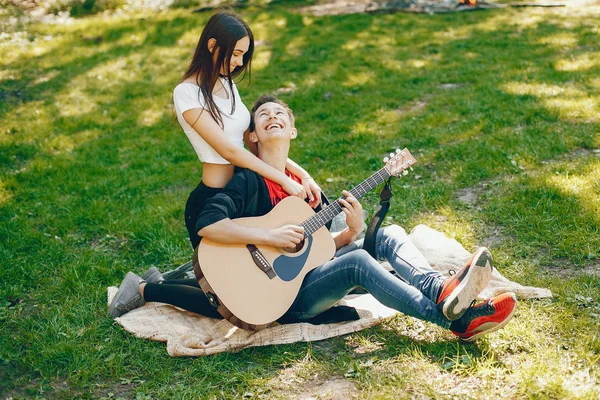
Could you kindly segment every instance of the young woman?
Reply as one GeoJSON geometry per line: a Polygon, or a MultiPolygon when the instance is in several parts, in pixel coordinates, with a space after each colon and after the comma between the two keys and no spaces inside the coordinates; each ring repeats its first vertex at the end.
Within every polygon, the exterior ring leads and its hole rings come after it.
{"type": "Polygon", "coordinates": [[[185,221],[193,249],[199,244],[200,238],[197,233],[196,222],[208,199],[220,192],[233,175],[235,166],[247,168],[281,185],[286,192],[302,198],[308,197],[313,208],[317,205],[321,197],[321,190],[307,172],[288,158],[287,169],[294,175],[301,178],[301,184],[262,161],[244,147],[244,136],[250,124],[250,113],[241,100],[233,79],[248,72],[250,77],[250,66],[254,50],[253,34],[247,24],[238,15],[228,12],[221,12],[212,16],[203,30],[192,59],[183,77],[182,81],[174,90],[173,97],[177,118],[202,163],[202,178],[197,187],[190,193],[185,210],[185,221]]]}

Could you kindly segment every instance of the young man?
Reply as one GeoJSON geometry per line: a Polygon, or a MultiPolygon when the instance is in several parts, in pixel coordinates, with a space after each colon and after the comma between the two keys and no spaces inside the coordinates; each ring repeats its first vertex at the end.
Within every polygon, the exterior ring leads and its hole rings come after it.
{"type": "MultiPolygon", "coordinates": [[[[491,253],[485,248],[479,248],[464,268],[448,280],[432,269],[423,256],[411,242],[402,228],[393,225],[379,230],[376,242],[377,259],[387,260],[402,279],[393,276],[362,248],[362,241],[355,241],[363,226],[362,205],[347,191],[343,191],[344,198],[339,200],[345,214],[348,227],[333,237],[338,250],[337,257],[314,269],[306,275],[296,299],[285,315],[286,319],[300,321],[307,320],[327,310],[356,287],[364,288],[383,304],[406,314],[449,329],[462,340],[473,341],[478,337],[501,328],[510,320],[516,307],[515,294],[506,293],[473,306],[477,296],[487,285],[493,269],[491,253]]],[[[296,225],[288,225],[270,230],[243,226],[236,223],[235,218],[266,215],[279,201],[288,196],[280,186],[247,169],[240,169],[222,191],[209,201],[196,224],[199,235],[220,243],[268,245],[280,248],[294,248],[303,238],[303,228],[296,225]]],[[[212,317],[219,316],[209,303],[195,280],[157,283],[148,283],[130,272],[123,282],[110,307],[111,316],[119,316],[149,301],[163,302],[212,317]]],[[[262,96],[253,107],[250,140],[258,144],[258,155],[265,163],[289,174],[285,169],[291,140],[297,136],[293,114],[286,104],[272,96],[262,96]]],[[[148,273],[150,282],[156,279],[148,273]]]]}

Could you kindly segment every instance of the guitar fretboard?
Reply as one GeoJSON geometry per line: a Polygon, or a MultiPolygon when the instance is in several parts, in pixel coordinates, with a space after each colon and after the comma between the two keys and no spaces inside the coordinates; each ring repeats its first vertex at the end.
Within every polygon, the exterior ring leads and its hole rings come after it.
{"type": "MultiPolygon", "coordinates": [[[[300,225],[304,228],[304,236],[305,238],[311,235],[331,220],[342,211],[342,207],[338,201],[341,197],[340,198],[309,218],[300,225]]],[[[384,167],[359,184],[349,191],[355,198],[360,199],[367,193],[376,187],[391,175],[385,167],[384,167]]]]}

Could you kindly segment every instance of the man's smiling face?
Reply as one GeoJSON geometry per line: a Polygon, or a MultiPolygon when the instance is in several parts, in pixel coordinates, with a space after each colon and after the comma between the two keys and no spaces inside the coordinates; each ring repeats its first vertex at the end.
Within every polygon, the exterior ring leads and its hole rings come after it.
{"type": "Polygon", "coordinates": [[[284,106],[274,102],[267,102],[259,107],[254,114],[255,128],[255,133],[261,141],[269,138],[280,137],[285,137],[292,140],[296,135],[296,130],[292,124],[290,117],[284,106]]]}

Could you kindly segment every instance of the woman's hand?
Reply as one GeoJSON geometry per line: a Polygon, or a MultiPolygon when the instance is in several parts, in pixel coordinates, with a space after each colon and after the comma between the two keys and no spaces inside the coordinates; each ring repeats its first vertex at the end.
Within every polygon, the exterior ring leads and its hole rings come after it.
{"type": "Polygon", "coordinates": [[[302,178],[302,184],[307,193],[309,200],[308,204],[313,208],[316,208],[320,204],[321,200],[321,193],[322,191],[320,187],[310,175],[306,177],[302,178]]]}
{"type": "Polygon", "coordinates": [[[285,184],[281,186],[283,190],[290,195],[298,197],[304,200],[307,196],[307,193],[304,187],[299,183],[290,178],[288,178],[285,182],[285,184]]]}
{"type": "Polygon", "coordinates": [[[339,202],[343,207],[342,211],[346,214],[346,222],[350,231],[355,237],[362,232],[363,228],[363,209],[361,203],[348,191],[345,190],[341,192],[345,197],[345,199],[339,199],[339,202]]]}
{"type": "Polygon", "coordinates": [[[269,231],[268,244],[274,247],[283,248],[293,248],[304,239],[304,228],[300,226],[296,225],[285,225],[283,226],[269,231]]]}

